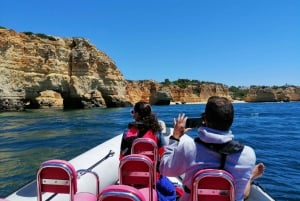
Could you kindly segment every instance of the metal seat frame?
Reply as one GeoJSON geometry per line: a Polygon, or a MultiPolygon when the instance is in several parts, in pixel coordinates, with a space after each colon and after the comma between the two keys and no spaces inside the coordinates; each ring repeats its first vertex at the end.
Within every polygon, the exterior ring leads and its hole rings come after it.
{"type": "Polygon", "coordinates": [[[99,176],[95,172],[88,170],[83,169],[76,171],[74,167],[70,162],[63,160],[49,160],[42,163],[39,168],[37,174],[37,195],[38,201],[43,201],[42,194],[45,192],[51,192],[57,194],[69,194],[70,196],[69,201],[75,201],[77,195],[85,195],[96,200],[98,199],[100,185],[99,176]],[[91,193],[81,192],[77,192],[77,173],[82,175],[87,173],[92,174],[95,178],[96,185],[95,186],[96,190],[95,196],[91,196],[91,193]]]}
{"type": "Polygon", "coordinates": [[[154,171],[153,169],[155,168],[152,160],[148,157],[144,155],[140,154],[132,154],[126,156],[121,159],[119,167],[119,181],[121,185],[129,185],[135,187],[139,189],[148,190],[149,198],[150,201],[156,200],[157,196],[153,194],[156,193],[156,184],[154,177],[157,175],[154,175],[154,171]]]}
{"type": "Polygon", "coordinates": [[[204,169],[199,171],[195,174],[193,178],[192,195],[192,201],[234,201],[235,199],[235,188],[234,179],[232,175],[226,171],[225,170],[215,169],[204,169]]]}

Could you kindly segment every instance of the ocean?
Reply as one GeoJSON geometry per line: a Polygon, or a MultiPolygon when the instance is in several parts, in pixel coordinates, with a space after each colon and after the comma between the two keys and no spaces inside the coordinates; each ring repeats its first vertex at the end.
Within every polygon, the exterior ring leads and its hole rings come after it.
{"type": "MultiPolygon", "coordinates": [[[[41,162],[53,158],[69,160],[81,153],[121,133],[132,119],[130,114],[131,108],[94,108],[86,110],[61,110],[57,109],[47,110],[30,110],[23,112],[16,112],[0,113],[0,197],[5,197],[15,191],[35,178],[36,170],[41,162]]],[[[257,155],[257,162],[263,162],[266,167],[264,175],[256,181],[273,197],[279,201],[300,201],[300,181],[300,102],[288,102],[286,103],[234,103],[235,113],[235,119],[232,127],[232,131],[236,139],[254,148],[257,155]]],[[[173,118],[177,117],[178,113],[185,113],[190,117],[198,117],[204,110],[205,104],[182,104],[184,105],[153,106],[154,113],[169,126],[173,126],[173,118]]],[[[188,134],[194,137],[195,133],[192,132],[188,134]]]]}

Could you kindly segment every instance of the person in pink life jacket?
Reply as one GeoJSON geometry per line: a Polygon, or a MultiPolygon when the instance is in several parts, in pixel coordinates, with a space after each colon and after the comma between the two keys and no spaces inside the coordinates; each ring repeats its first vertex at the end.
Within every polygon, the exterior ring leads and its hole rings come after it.
{"type": "MultiPolygon", "coordinates": [[[[120,156],[120,160],[125,156],[130,154],[133,141],[138,138],[149,138],[153,140],[157,143],[158,147],[158,152],[159,158],[164,152],[164,148],[165,144],[164,138],[161,133],[162,129],[161,125],[156,116],[152,111],[151,105],[144,101],[140,101],[135,104],[133,109],[131,112],[134,121],[128,124],[128,128],[124,131],[121,143],[120,156]]],[[[172,182],[170,182],[168,178],[158,173],[157,176],[157,190],[159,201],[176,201],[176,192],[175,187],[172,182]]]]}
{"type": "Polygon", "coordinates": [[[147,103],[142,101],[138,101],[134,106],[133,110],[131,110],[131,113],[134,121],[129,123],[128,125],[128,129],[123,132],[123,136],[121,144],[120,160],[124,156],[130,154],[132,143],[136,138],[149,138],[153,140],[157,143],[159,150],[160,151],[158,151],[161,156],[164,151],[165,142],[163,138],[164,137],[159,136],[161,135],[162,128],[156,116],[152,111],[151,105],[147,103]]]}

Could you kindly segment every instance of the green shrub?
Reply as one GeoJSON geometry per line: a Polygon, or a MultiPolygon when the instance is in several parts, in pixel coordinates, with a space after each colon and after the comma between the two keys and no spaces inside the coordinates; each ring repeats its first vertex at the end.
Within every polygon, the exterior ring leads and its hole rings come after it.
{"type": "Polygon", "coordinates": [[[41,33],[33,34],[35,33],[29,32],[22,32],[25,34],[29,36],[30,36],[34,35],[43,39],[47,39],[52,41],[56,41],[57,39],[55,37],[51,36],[41,33]]]}
{"type": "Polygon", "coordinates": [[[233,86],[229,87],[229,89],[230,93],[231,91],[232,97],[233,99],[240,100],[244,100],[244,99],[248,93],[249,92],[249,88],[242,87],[238,87],[233,86]]]}

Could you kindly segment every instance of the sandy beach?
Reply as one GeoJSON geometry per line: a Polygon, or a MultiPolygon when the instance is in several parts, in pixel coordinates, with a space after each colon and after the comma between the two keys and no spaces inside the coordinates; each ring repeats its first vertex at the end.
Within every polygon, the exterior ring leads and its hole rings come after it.
{"type": "MultiPolygon", "coordinates": [[[[206,104],[206,102],[188,102],[184,103],[180,102],[170,102],[170,105],[183,104],[206,104]]],[[[235,100],[234,99],[233,103],[247,103],[245,101],[235,100]]]]}

